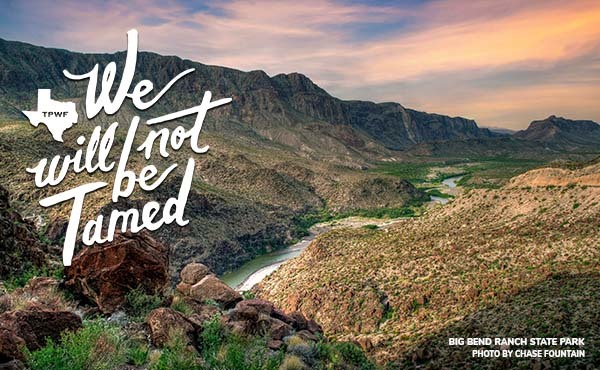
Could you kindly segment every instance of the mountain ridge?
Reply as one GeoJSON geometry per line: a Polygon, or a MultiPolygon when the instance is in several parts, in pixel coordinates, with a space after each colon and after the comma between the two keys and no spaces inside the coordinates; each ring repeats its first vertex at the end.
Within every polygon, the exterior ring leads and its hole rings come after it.
{"type": "Polygon", "coordinates": [[[592,145],[596,144],[600,146],[600,124],[590,120],[573,120],[552,115],[544,119],[532,121],[527,129],[515,132],[514,137],[526,140],[541,142],[545,144],[559,146],[567,149],[573,147],[592,145]]]}
{"type": "MultiPolygon", "coordinates": [[[[388,150],[403,150],[421,142],[453,140],[496,136],[490,131],[478,127],[474,120],[428,113],[406,108],[398,103],[379,103],[355,100],[342,100],[334,97],[301,73],[278,74],[271,77],[261,70],[245,72],[230,68],[203,64],[174,56],[164,56],[151,52],[139,52],[135,81],[148,77],[158,86],[164,86],[174,74],[188,68],[196,68],[195,72],[177,83],[157,104],[158,111],[194,102],[191,98],[196,92],[211,89],[215,96],[233,96],[233,103],[212,115],[215,121],[232,121],[246,123],[263,136],[287,144],[295,144],[294,140],[280,139],[278,129],[282,126],[301,126],[305,129],[326,124],[325,133],[339,140],[348,148],[363,149],[365,139],[370,139],[388,150]]],[[[0,115],[10,118],[22,118],[19,111],[33,104],[33,92],[39,88],[51,88],[59,98],[75,98],[84,96],[83,83],[69,81],[61,75],[64,68],[74,73],[87,72],[95,62],[103,65],[115,59],[117,65],[117,81],[124,62],[125,52],[118,52],[110,54],[90,54],[73,52],[62,49],[45,48],[29,44],[0,39],[0,62],[4,65],[0,81],[0,115]]]]}

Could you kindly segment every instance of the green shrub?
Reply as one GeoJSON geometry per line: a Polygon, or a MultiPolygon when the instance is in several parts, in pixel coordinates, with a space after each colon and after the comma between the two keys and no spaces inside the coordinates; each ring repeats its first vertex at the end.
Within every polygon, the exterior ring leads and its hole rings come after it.
{"type": "Polygon", "coordinates": [[[126,296],[127,304],[127,310],[130,316],[136,321],[143,321],[150,311],[157,308],[161,306],[162,300],[160,296],[146,294],[141,288],[137,288],[130,290],[126,296]]]}
{"type": "Polygon", "coordinates": [[[375,365],[369,361],[363,351],[359,347],[352,343],[346,342],[337,342],[333,344],[333,348],[343,363],[354,366],[362,370],[367,370],[376,369],[375,365]]]}
{"type": "Polygon", "coordinates": [[[320,361],[333,368],[347,368],[365,370],[376,370],[377,368],[375,364],[368,360],[364,353],[359,347],[352,343],[346,342],[337,342],[329,343],[321,341],[316,344],[315,349],[320,361]]]}
{"type": "Polygon", "coordinates": [[[33,352],[25,351],[29,367],[33,370],[41,369],[66,370],[82,370],[86,369],[111,370],[127,362],[127,343],[122,331],[118,327],[112,326],[100,320],[85,321],[83,328],[75,332],[63,332],[61,343],[56,343],[49,339],[45,347],[33,352]]]}
{"type": "Polygon", "coordinates": [[[175,333],[171,333],[169,341],[165,345],[159,358],[150,366],[150,370],[198,370],[202,369],[198,362],[198,357],[196,352],[187,346],[187,342],[184,337],[185,334],[179,332],[175,333]]]}
{"type": "Polygon", "coordinates": [[[144,344],[139,344],[136,346],[132,346],[128,353],[129,362],[136,366],[140,366],[144,365],[148,361],[149,349],[148,345],[144,344]]]}
{"type": "Polygon", "coordinates": [[[176,299],[172,302],[171,307],[172,309],[181,313],[185,315],[186,316],[193,314],[193,310],[192,309],[186,302],[181,299],[176,299]]]}
{"type": "Polygon", "coordinates": [[[35,277],[53,277],[57,279],[61,279],[65,276],[62,268],[56,269],[49,269],[46,267],[39,268],[30,264],[29,266],[22,270],[22,272],[9,277],[4,281],[4,286],[8,292],[11,292],[18,288],[23,287],[27,284],[28,281],[35,277]]]}
{"type": "Polygon", "coordinates": [[[377,230],[379,227],[377,225],[371,224],[366,224],[368,225],[363,225],[362,228],[369,230],[377,230]]]}
{"type": "Polygon", "coordinates": [[[247,290],[242,292],[242,295],[245,300],[252,299],[256,298],[256,296],[254,292],[247,290]]]}
{"type": "Polygon", "coordinates": [[[256,337],[243,337],[227,333],[221,325],[219,316],[215,315],[212,319],[205,321],[201,338],[202,356],[207,368],[212,369],[243,370],[277,370],[283,358],[284,353],[280,352],[273,354],[268,353],[266,349],[266,343],[262,338],[256,337]]]}

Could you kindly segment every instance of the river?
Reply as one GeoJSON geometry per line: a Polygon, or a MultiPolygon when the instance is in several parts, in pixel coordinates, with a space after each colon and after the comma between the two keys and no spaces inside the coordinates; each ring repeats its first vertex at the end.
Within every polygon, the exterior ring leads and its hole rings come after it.
{"type": "MultiPolygon", "coordinates": [[[[224,274],[219,278],[231,287],[239,291],[247,291],[277,269],[286,261],[297,256],[320,234],[336,228],[347,227],[361,227],[368,224],[376,225],[380,228],[384,228],[398,221],[400,219],[372,219],[357,217],[350,217],[348,218],[315,225],[309,229],[309,235],[298,242],[288,247],[256,257],[235,270],[224,274]]],[[[438,190],[451,189],[456,188],[458,182],[463,176],[457,176],[443,180],[442,185],[438,190]]],[[[430,196],[432,202],[444,204],[448,203],[449,199],[435,196],[430,196]]]]}

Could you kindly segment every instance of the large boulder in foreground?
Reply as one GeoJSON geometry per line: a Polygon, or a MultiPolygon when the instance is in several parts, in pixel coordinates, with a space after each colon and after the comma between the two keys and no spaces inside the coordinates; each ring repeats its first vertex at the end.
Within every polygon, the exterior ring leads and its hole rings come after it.
{"type": "Polygon", "coordinates": [[[55,341],[60,341],[62,331],[74,331],[82,327],[82,319],[71,311],[58,311],[46,309],[32,309],[7,312],[0,316],[0,327],[5,331],[22,339],[29,350],[37,350],[45,345],[48,337],[55,341]]]}
{"type": "Polygon", "coordinates": [[[161,294],[169,282],[168,257],[168,248],[154,239],[146,232],[134,234],[128,232],[123,234],[117,234],[112,242],[90,247],[85,247],[72,259],[72,266],[65,268],[66,285],[96,304],[103,313],[112,313],[125,303],[127,294],[131,289],[138,288],[151,295],[161,294]]]}

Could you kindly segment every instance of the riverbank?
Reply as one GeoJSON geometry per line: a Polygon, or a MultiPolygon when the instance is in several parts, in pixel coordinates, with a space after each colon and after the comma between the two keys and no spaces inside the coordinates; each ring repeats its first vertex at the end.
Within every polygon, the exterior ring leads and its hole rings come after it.
{"type": "Polygon", "coordinates": [[[262,255],[246,263],[234,271],[223,274],[220,278],[224,282],[231,287],[239,291],[247,291],[277,269],[285,262],[296,257],[320,234],[339,228],[353,228],[368,227],[385,228],[395,223],[404,218],[404,217],[389,219],[358,217],[360,216],[354,216],[346,218],[316,224],[309,228],[309,234],[296,243],[286,248],[262,255]]]}
{"type": "MultiPolygon", "coordinates": [[[[249,290],[266,277],[275,271],[285,262],[300,255],[300,254],[317,236],[328,231],[339,228],[358,228],[362,227],[383,228],[387,227],[406,217],[386,218],[378,218],[368,217],[353,216],[345,218],[333,220],[316,224],[308,229],[308,235],[296,243],[288,247],[269,253],[259,256],[244,264],[240,268],[222,275],[221,280],[231,287],[241,292],[249,290]]],[[[442,186],[437,188],[437,190],[447,192],[452,196],[455,195],[457,184],[463,176],[453,176],[442,181],[442,186]]],[[[448,204],[449,198],[438,196],[430,195],[430,204],[448,204]]]]}

